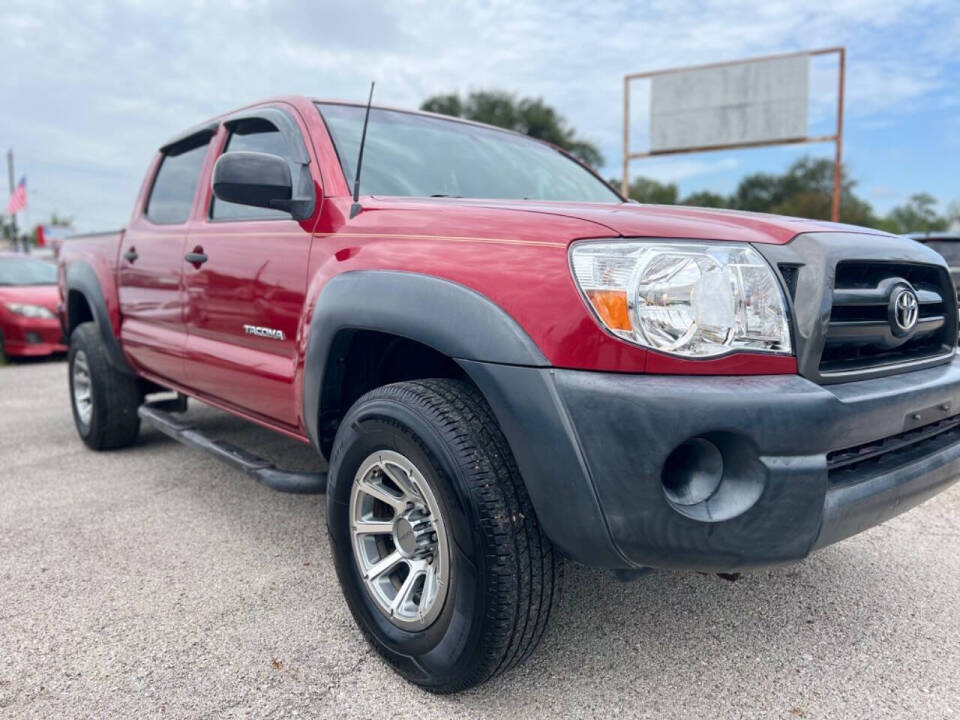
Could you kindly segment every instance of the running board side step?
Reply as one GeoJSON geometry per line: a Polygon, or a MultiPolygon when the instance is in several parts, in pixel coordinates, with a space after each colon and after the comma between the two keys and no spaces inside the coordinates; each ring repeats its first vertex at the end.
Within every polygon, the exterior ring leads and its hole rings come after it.
{"type": "Polygon", "coordinates": [[[299,494],[320,494],[326,491],[327,474],[323,472],[315,473],[285,471],[277,468],[269,461],[253,454],[227,441],[210,438],[201,431],[175,418],[167,410],[147,402],[138,408],[138,414],[141,419],[149,422],[162,433],[188,446],[208,452],[229,465],[244,472],[270,488],[283,492],[299,494]]]}

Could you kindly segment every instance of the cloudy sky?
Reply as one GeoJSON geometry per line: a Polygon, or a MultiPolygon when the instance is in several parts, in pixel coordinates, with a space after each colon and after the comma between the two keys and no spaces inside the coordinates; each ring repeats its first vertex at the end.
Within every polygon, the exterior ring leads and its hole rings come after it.
{"type": "MultiPolygon", "coordinates": [[[[371,79],[376,81],[378,102],[414,108],[431,93],[495,88],[543,98],[556,107],[583,136],[599,144],[607,160],[606,175],[620,175],[622,78],[625,73],[835,45],[848,47],[846,160],[862,194],[882,212],[922,189],[945,203],[960,198],[960,8],[957,0],[759,0],[653,0],[645,2],[518,0],[338,2],[304,1],[179,2],[172,0],[129,2],[6,0],[0,6],[0,149],[14,148],[18,175],[28,175],[31,222],[44,221],[53,211],[71,216],[81,231],[124,225],[144,170],[156,146],[181,129],[251,100],[287,93],[363,100],[371,79]]],[[[680,156],[634,162],[630,172],[678,182],[684,192],[700,189],[729,192],[745,172],[781,170],[802,153],[831,154],[829,145],[680,156]]],[[[835,98],[835,65],[823,60],[813,64],[811,130],[829,132],[835,98]]],[[[633,102],[634,148],[643,149],[647,124],[645,87],[639,82],[633,102]]]]}

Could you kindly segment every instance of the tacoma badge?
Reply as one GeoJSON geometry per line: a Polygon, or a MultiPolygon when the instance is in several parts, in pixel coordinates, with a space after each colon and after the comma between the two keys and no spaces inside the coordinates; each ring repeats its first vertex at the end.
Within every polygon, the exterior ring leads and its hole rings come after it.
{"type": "Polygon", "coordinates": [[[246,334],[278,340],[282,341],[285,340],[285,334],[280,330],[270,328],[255,326],[246,324],[243,326],[246,334]]]}

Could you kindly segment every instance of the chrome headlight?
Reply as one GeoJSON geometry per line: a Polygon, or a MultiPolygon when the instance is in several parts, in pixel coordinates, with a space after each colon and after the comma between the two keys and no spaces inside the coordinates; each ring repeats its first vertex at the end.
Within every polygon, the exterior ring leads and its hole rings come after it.
{"type": "Polygon", "coordinates": [[[10,302],[12,303],[4,303],[5,306],[11,313],[29,318],[38,319],[51,319],[57,316],[47,308],[41,305],[20,303],[10,302]]]}
{"type": "Polygon", "coordinates": [[[612,333],[628,341],[654,350],[686,357],[711,357],[739,350],[781,353],[791,353],[786,302],[777,279],[767,262],[749,245],[737,243],[657,240],[653,241],[585,241],[574,244],[571,250],[571,263],[576,282],[603,325],[612,333]]]}

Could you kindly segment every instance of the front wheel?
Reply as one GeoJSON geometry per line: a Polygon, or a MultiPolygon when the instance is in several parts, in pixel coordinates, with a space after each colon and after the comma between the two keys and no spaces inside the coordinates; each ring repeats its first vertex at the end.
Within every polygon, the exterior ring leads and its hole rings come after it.
{"type": "Polygon", "coordinates": [[[404,677],[434,693],[456,692],[478,684],[520,663],[533,652],[543,633],[559,589],[561,561],[540,528],[510,449],[486,402],[473,386],[461,381],[438,379],[399,383],[379,388],[360,398],[343,419],[332,449],[327,501],[328,526],[340,584],[355,619],[375,649],[404,677]]]}
{"type": "Polygon", "coordinates": [[[77,326],[71,334],[68,357],[69,384],[74,421],[78,433],[85,444],[93,450],[117,449],[134,443],[139,433],[140,421],[137,411],[142,398],[137,379],[115,369],[109,362],[94,322],[87,322],[77,326]]]}

